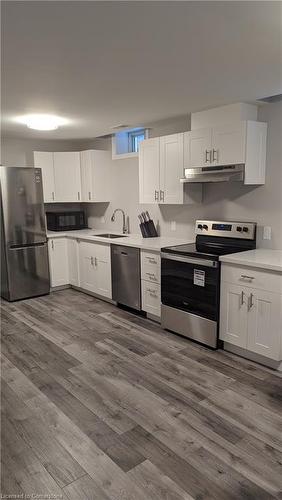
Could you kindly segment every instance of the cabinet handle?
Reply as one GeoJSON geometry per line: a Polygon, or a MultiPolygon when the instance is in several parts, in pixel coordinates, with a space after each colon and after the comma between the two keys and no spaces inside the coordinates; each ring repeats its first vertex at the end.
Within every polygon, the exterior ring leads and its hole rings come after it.
{"type": "Polygon", "coordinates": [[[209,152],[206,148],[205,153],[205,163],[209,162],[208,161],[208,156],[209,152]]]}
{"type": "Polygon", "coordinates": [[[155,264],[157,264],[157,262],[154,258],[147,256],[146,255],[146,259],[148,259],[150,263],[155,264]]]}
{"type": "Polygon", "coordinates": [[[53,202],[55,197],[54,196],[54,192],[52,192],[52,198],[53,202]]]}
{"type": "Polygon", "coordinates": [[[219,152],[219,150],[217,150],[213,149],[212,152],[212,161],[215,162],[215,161],[218,162],[219,152]]]}
{"type": "Polygon", "coordinates": [[[253,294],[251,293],[248,299],[248,309],[250,310],[253,306],[254,305],[253,298],[253,294]]]}
{"type": "Polygon", "coordinates": [[[51,240],[51,245],[53,251],[54,249],[54,244],[53,240],[51,240]]]}
{"type": "Polygon", "coordinates": [[[80,200],[80,192],[76,193],[78,194],[78,200],[80,200]]]}
{"type": "Polygon", "coordinates": [[[89,200],[91,200],[91,194],[90,190],[88,194],[89,196],[89,200]]]}
{"type": "Polygon", "coordinates": [[[150,280],[156,281],[157,279],[154,273],[147,272],[146,275],[148,275],[150,280]]]}
{"type": "Polygon", "coordinates": [[[97,265],[97,258],[95,256],[94,261],[96,267],[97,265]]]}
{"type": "Polygon", "coordinates": [[[240,298],[240,305],[243,306],[244,302],[244,293],[242,290],[240,298]]]}
{"type": "Polygon", "coordinates": [[[92,255],[91,257],[91,265],[93,266],[94,265],[94,261],[92,255]]]}
{"type": "Polygon", "coordinates": [[[252,280],[256,278],[255,277],[246,275],[241,275],[241,278],[244,279],[252,280]]]}
{"type": "Polygon", "coordinates": [[[155,201],[159,201],[159,193],[156,189],[155,192],[155,201]]]}
{"type": "Polygon", "coordinates": [[[162,190],[160,190],[160,201],[164,201],[164,191],[162,190]]]}

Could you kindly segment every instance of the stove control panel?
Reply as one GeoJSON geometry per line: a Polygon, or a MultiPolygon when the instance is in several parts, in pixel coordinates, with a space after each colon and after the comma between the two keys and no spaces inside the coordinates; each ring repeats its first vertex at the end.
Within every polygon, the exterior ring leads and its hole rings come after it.
{"type": "Polygon", "coordinates": [[[228,237],[253,240],[256,238],[256,223],[235,222],[219,221],[209,221],[198,220],[196,223],[196,234],[199,235],[215,236],[224,237],[228,237]]]}

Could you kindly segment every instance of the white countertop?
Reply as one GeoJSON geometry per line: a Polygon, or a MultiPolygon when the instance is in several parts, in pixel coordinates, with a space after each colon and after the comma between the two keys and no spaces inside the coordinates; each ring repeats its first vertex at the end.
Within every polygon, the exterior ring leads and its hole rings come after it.
{"type": "Polygon", "coordinates": [[[155,251],[159,252],[162,247],[166,247],[190,243],[194,243],[195,240],[165,237],[145,238],[137,234],[131,234],[124,237],[111,239],[98,237],[97,234],[106,234],[104,233],[118,234],[122,237],[122,234],[114,231],[109,231],[101,229],[100,230],[90,229],[85,229],[81,230],[63,232],[47,231],[47,238],[58,238],[62,237],[73,238],[78,238],[84,240],[102,242],[106,244],[119,244],[121,245],[135,247],[147,250],[155,251]]]}
{"type": "Polygon", "coordinates": [[[271,270],[275,271],[282,272],[282,250],[260,249],[256,249],[243,252],[225,255],[220,257],[220,261],[239,265],[271,270]]]}

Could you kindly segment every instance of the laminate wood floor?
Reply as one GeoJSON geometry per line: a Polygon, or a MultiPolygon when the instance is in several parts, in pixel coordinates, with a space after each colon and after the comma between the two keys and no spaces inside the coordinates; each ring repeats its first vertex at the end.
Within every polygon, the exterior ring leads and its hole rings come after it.
{"type": "Polygon", "coordinates": [[[42,495],[69,500],[221,500],[282,498],[282,407],[281,374],[221,351],[214,352],[165,331],[158,325],[89,296],[70,289],[39,298],[13,303],[2,302],[2,495],[42,495]]]}

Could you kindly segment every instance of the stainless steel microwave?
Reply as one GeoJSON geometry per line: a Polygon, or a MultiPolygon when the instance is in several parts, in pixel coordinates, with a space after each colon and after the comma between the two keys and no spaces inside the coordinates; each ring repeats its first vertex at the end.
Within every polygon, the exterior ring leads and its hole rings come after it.
{"type": "Polygon", "coordinates": [[[47,229],[53,231],[67,231],[74,230],[83,229],[87,228],[85,213],[82,211],[74,211],[70,212],[46,212],[47,229]]]}

